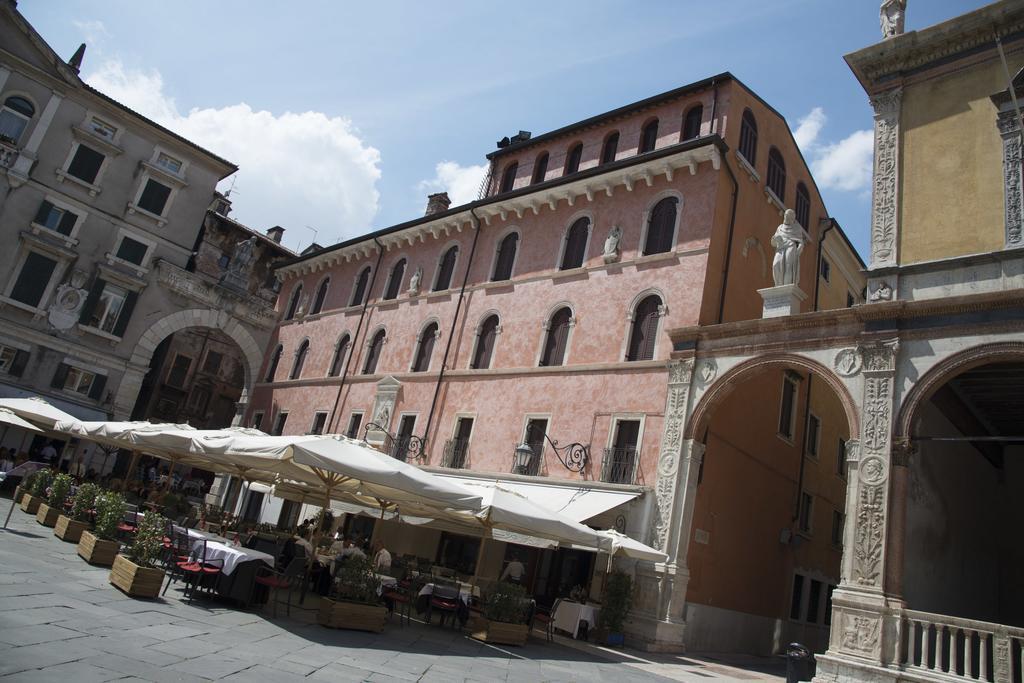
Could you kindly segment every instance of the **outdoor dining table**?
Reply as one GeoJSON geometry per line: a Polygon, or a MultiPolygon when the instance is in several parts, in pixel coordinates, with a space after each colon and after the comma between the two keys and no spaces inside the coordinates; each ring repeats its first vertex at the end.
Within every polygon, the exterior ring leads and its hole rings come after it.
{"type": "Polygon", "coordinates": [[[596,625],[600,609],[598,605],[584,604],[563,599],[558,605],[553,615],[553,624],[554,628],[568,632],[575,638],[579,638],[579,631],[582,622],[586,622],[591,629],[596,625]]]}
{"type": "Polygon", "coordinates": [[[265,591],[258,595],[255,579],[260,566],[266,565],[273,568],[277,559],[267,553],[242,547],[237,547],[218,541],[207,540],[205,560],[223,560],[224,566],[216,584],[216,593],[221,596],[248,605],[252,602],[263,603],[266,597],[265,591]]]}
{"type": "Polygon", "coordinates": [[[223,575],[231,575],[239,565],[254,561],[262,561],[273,568],[276,562],[276,557],[267,553],[247,548],[233,546],[224,542],[207,540],[206,547],[205,560],[223,560],[223,575]]]}

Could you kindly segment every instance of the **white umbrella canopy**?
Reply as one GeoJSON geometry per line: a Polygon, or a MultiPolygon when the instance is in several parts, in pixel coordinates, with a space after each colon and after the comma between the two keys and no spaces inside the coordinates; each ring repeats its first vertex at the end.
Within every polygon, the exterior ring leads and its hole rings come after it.
{"type": "Polygon", "coordinates": [[[62,421],[77,421],[74,416],[55,407],[43,399],[35,396],[27,398],[8,398],[0,399],[0,408],[6,408],[20,417],[47,428],[53,428],[56,423],[62,421]]]}
{"type": "Polygon", "coordinates": [[[7,408],[0,408],[0,423],[9,427],[16,427],[30,431],[41,432],[35,425],[23,419],[7,408]]]}
{"type": "Polygon", "coordinates": [[[628,536],[614,530],[603,530],[596,533],[609,539],[612,544],[612,555],[656,562],[665,562],[669,559],[667,555],[628,536]]]}

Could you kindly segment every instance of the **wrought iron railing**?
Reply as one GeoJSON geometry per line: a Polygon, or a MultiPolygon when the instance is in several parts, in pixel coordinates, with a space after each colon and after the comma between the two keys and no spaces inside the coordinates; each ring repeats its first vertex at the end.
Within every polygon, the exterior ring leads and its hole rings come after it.
{"type": "Polygon", "coordinates": [[[538,476],[542,470],[544,452],[543,445],[531,444],[524,444],[529,446],[533,454],[526,465],[521,467],[517,465],[517,450],[522,447],[522,444],[514,444],[513,448],[512,473],[530,476],[538,476]]]}
{"type": "Polygon", "coordinates": [[[898,661],[906,671],[916,671],[954,680],[967,681],[1021,683],[1024,678],[1024,629],[991,623],[902,609],[898,661]]]}
{"type": "Polygon", "coordinates": [[[454,438],[446,441],[443,451],[441,466],[446,468],[459,469],[465,468],[468,461],[469,449],[469,439],[454,438]]]}
{"type": "Polygon", "coordinates": [[[423,439],[414,435],[404,435],[395,436],[386,431],[383,427],[375,423],[368,423],[364,428],[363,440],[366,441],[369,432],[379,432],[384,434],[384,441],[381,450],[392,457],[405,462],[412,460],[419,460],[424,456],[423,439]]]}
{"type": "Polygon", "coordinates": [[[605,448],[602,464],[601,480],[608,483],[632,484],[636,482],[638,459],[638,451],[632,447],[625,448],[605,448]]]}

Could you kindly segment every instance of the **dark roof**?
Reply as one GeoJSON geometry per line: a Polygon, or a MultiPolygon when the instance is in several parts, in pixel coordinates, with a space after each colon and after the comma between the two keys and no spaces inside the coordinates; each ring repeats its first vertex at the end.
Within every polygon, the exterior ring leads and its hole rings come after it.
{"type": "Polygon", "coordinates": [[[264,234],[229,217],[219,213],[211,209],[207,209],[207,214],[215,217],[219,220],[229,224],[234,227],[255,236],[259,240],[267,245],[280,251],[284,256],[295,256],[295,252],[264,234]]]}

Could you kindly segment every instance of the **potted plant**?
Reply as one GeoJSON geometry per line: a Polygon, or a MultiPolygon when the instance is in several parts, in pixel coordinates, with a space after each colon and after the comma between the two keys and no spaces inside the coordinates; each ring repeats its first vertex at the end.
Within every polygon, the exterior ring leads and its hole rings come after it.
{"type": "Polygon", "coordinates": [[[153,512],[149,512],[141,518],[128,554],[118,554],[114,559],[109,579],[111,584],[120,589],[130,596],[150,598],[157,598],[165,575],[164,570],[156,566],[163,548],[163,540],[168,522],[163,516],[153,512]]]}
{"type": "Polygon", "coordinates": [[[69,474],[60,473],[53,479],[45,502],[39,505],[36,518],[38,523],[53,528],[64,508],[64,504],[70,491],[73,481],[69,474]]]}
{"type": "Polygon", "coordinates": [[[34,479],[35,473],[33,472],[23,477],[21,481],[15,489],[13,501],[20,506],[25,496],[30,495],[31,486],[34,479]]]}
{"type": "Polygon", "coordinates": [[[599,617],[599,625],[604,636],[606,644],[614,646],[622,646],[624,642],[623,625],[631,607],[632,597],[632,577],[622,572],[616,571],[609,574],[604,592],[603,603],[599,617]]]}
{"type": "Polygon", "coordinates": [[[379,601],[380,582],[375,573],[372,563],[368,558],[353,554],[339,566],[336,575],[338,585],[337,600],[326,597],[321,598],[318,621],[321,625],[332,628],[343,628],[376,632],[382,632],[387,618],[387,608],[379,601]]]}
{"type": "Polygon", "coordinates": [[[529,633],[528,621],[530,604],[523,586],[503,581],[496,584],[490,594],[483,611],[483,619],[479,621],[471,637],[486,642],[520,646],[526,643],[529,633]]]}
{"type": "Polygon", "coordinates": [[[126,506],[124,500],[120,494],[113,492],[108,492],[97,496],[95,503],[96,515],[93,531],[83,531],[77,550],[78,554],[89,563],[102,566],[111,566],[120,548],[120,544],[116,539],[118,526],[123,520],[126,510],[126,506]]]}
{"type": "Polygon", "coordinates": [[[56,523],[54,534],[62,540],[75,543],[80,541],[82,533],[89,528],[89,515],[94,506],[100,490],[96,484],[86,483],[80,486],[74,497],[70,516],[61,514],[56,523]]]}
{"type": "Polygon", "coordinates": [[[33,515],[37,513],[52,479],[52,472],[48,469],[40,469],[33,476],[28,495],[23,497],[20,508],[24,511],[33,515]]]}

